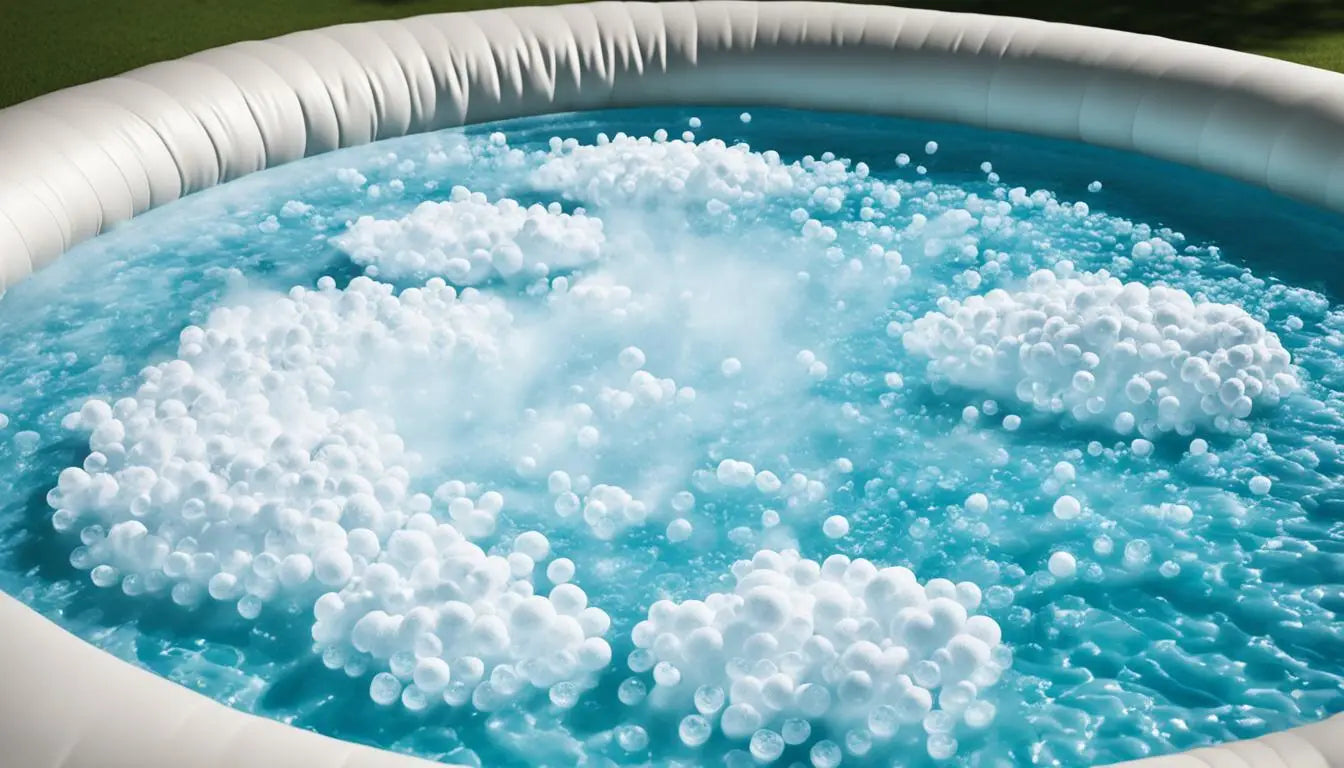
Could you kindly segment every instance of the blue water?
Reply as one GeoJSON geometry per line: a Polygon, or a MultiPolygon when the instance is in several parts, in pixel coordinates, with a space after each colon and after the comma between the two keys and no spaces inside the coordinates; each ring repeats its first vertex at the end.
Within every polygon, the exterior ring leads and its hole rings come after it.
{"type": "MultiPolygon", "coordinates": [[[[689,600],[731,587],[729,566],[774,541],[759,522],[766,503],[751,494],[701,491],[693,474],[734,457],[781,475],[800,470],[828,482],[824,501],[784,515],[804,556],[820,559],[834,552],[912,568],[919,577],[975,581],[1014,655],[1011,670],[984,696],[999,708],[988,731],[958,733],[958,756],[941,763],[926,756],[918,728],[844,765],[1093,765],[1255,736],[1344,711],[1344,495],[1340,487],[1344,322],[1333,259],[1344,244],[1344,219],[1248,186],[1164,162],[1052,140],[906,120],[763,109],[743,124],[734,109],[680,109],[588,113],[512,121],[346,150],[261,173],[154,211],[82,246],[0,299],[0,409],[12,422],[1,433],[0,586],[91,643],[225,703],[331,735],[451,762],[509,765],[716,763],[735,746],[716,739],[697,752],[676,742],[676,716],[617,702],[632,630],[655,599],[689,600]],[[518,479],[486,432],[464,432],[476,450],[445,450],[421,485],[461,476],[501,487],[508,502],[491,542],[535,526],[581,567],[576,581],[612,618],[614,661],[575,709],[562,713],[539,699],[490,715],[441,707],[419,714],[369,701],[369,678],[331,673],[311,650],[311,603],[242,620],[230,605],[183,609],[168,600],[99,589],[68,563],[78,537],[53,531],[46,497],[61,469],[84,461],[88,438],[59,426],[89,396],[117,398],[134,391],[142,367],[174,357],[178,332],[241,296],[308,285],[329,274],[342,286],[362,270],[328,241],[357,217],[399,218],[424,200],[445,200],[452,185],[528,203],[562,198],[528,183],[536,157],[504,155],[486,136],[503,130],[511,147],[540,151],[553,134],[592,143],[598,132],[678,135],[693,114],[705,122],[696,134],[778,151],[786,162],[827,151],[871,166],[870,179],[905,182],[896,225],[1002,187],[1051,190],[1063,201],[1085,200],[1094,215],[1079,223],[1022,213],[1038,230],[967,235],[980,248],[1010,253],[994,283],[971,289],[959,276],[972,262],[902,246],[914,279],[898,287],[854,286],[790,246],[789,204],[771,205],[725,226],[674,199],[640,215],[579,198],[561,202],[657,230],[626,278],[680,243],[687,261],[660,281],[741,306],[740,327],[768,315],[768,330],[742,331],[750,341],[789,342],[760,356],[792,363],[798,349],[815,349],[829,367],[827,378],[805,392],[748,358],[740,384],[714,377],[731,344],[653,313],[596,330],[556,353],[570,375],[595,387],[602,355],[617,337],[640,345],[668,376],[699,389],[695,429],[629,433],[626,449],[598,461],[606,475],[633,484],[662,466],[701,498],[690,547],[671,545],[663,535],[668,516],[599,541],[586,527],[553,519],[544,484],[518,479]],[[1147,460],[1116,450],[1088,453],[1090,441],[1113,450],[1120,437],[1022,410],[1023,428],[1008,433],[987,417],[973,428],[962,424],[962,408],[988,399],[980,393],[929,388],[921,359],[909,357],[885,328],[931,311],[940,295],[960,297],[1017,281],[1065,256],[1083,270],[1107,269],[1126,280],[1159,281],[1244,309],[1276,332],[1303,372],[1304,392],[1252,416],[1248,434],[1205,434],[1217,464],[1186,455],[1187,438],[1161,439],[1147,460]],[[1053,519],[1042,480],[1061,459],[1077,467],[1075,491],[1092,512],[1074,522],[1053,519]],[[1166,232],[1182,257],[1141,263],[1125,259],[1130,231],[1124,221],[1166,232]],[[750,298],[775,277],[806,268],[812,278],[787,306],[750,298]],[[628,754],[612,741],[612,725],[629,721],[648,729],[649,748],[628,754]],[[1047,557],[1061,548],[1078,555],[1078,577],[1057,581],[1044,572],[1047,557]],[[974,521],[959,510],[973,491],[1008,502],[974,521]],[[1189,504],[1194,521],[1174,527],[1146,508],[1163,503],[1189,504]],[[336,178],[338,168],[356,168],[381,190],[377,198],[336,178]],[[318,214],[263,224],[289,200],[303,200],[318,214]],[[1152,548],[1147,564],[1127,568],[1119,553],[1135,539],[1152,548]],[[837,541],[822,536],[821,519],[845,514],[852,531],[837,541]],[[1246,487],[1254,473],[1274,479],[1270,495],[1255,497],[1246,487]],[[882,399],[889,370],[905,377],[895,401],[882,399]],[[1102,534],[1114,541],[1114,555],[1093,554],[1102,534]],[[1002,182],[987,182],[982,163],[989,160],[1002,182]],[[833,470],[841,455],[853,463],[852,475],[833,470]]],[[[510,299],[522,326],[545,329],[547,307],[518,285],[481,286],[510,299]]],[[[839,212],[816,215],[841,230],[840,243],[860,244],[858,200],[852,194],[839,212]]],[[[806,757],[790,748],[780,764],[806,757]]]]}

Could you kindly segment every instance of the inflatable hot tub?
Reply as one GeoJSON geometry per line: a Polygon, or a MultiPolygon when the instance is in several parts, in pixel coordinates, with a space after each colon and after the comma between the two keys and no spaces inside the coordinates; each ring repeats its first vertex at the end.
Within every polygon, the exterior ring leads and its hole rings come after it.
{"type": "MultiPolygon", "coordinates": [[[[415,133],[530,115],[675,104],[778,107],[901,116],[1040,135],[1129,151],[1229,176],[1326,209],[1344,212],[1344,75],[1235,52],[1126,33],[1010,18],[831,3],[710,1],[690,3],[599,3],[448,14],[334,27],[226,46],[39,97],[0,112],[0,293],[112,226],[186,195],[307,156],[415,133]]],[[[10,596],[0,595],[0,666],[5,684],[0,700],[1,763],[16,768],[174,768],[198,766],[412,766],[432,763],[329,738],[236,711],[94,649],[10,596]]],[[[1129,763],[1154,767],[1322,768],[1344,764],[1344,715],[1257,739],[1129,763]]]]}

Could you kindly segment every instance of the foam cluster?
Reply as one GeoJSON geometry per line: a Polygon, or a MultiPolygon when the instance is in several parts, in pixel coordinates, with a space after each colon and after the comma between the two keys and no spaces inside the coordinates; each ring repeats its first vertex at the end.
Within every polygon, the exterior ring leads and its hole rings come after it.
{"type": "Polygon", "coordinates": [[[843,191],[826,187],[851,181],[847,161],[831,160],[784,164],[776,151],[753,152],[747,144],[728,145],[718,138],[696,143],[692,140],[661,140],[618,133],[611,139],[601,135],[596,145],[571,145],[552,138],[551,152],[531,176],[531,183],[538,188],[557,191],[597,204],[658,202],[668,197],[706,204],[710,214],[726,213],[729,206],[758,203],[772,197],[803,196],[829,200],[843,200],[843,191]]]}
{"type": "Polygon", "coordinates": [[[960,301],[943,297],[937,310],[915,321],[902,337],[907,350],[928,356],[931,377],[1005,398],[1013,396],[1041,411],[1072,414],[1078,421],[1103,424],[1124,435],[1136,430],[1146,437],[1173,431],[1186,436],[1201,426],[1225,432],[1237,428],[1257,406],[1271,406],[1300,386],[1289,356],[1274,333],[1238,306],[1196,300],[1180,289],[1117,280],[1104,271],[1074,274],[1070,263],[1062,261],[1055,269],[1033,272],[1022,289],[1013,292],[997,289],[960,301]]]}
{"type": "Polygon", "coordinates": [[[974,613],[980,604],[980,589],[971,583],[935,579],[921,585],[909,568],[879,568],[869,561],[835,554],[819,564],[792,550],[763,550],[733,566],[734,590],[680,603],[658,600],[632,632],[637,657],[652,663],[654,684],[648,699],[656,707],[692,712],[681,723],[687,744],[703,743],[712,719],[726,738],[801,743],[813,724],[824,724],[834,733],[851,733],[855,739],[887,740],[904,728],[925,728],[932,751],[943,752],[958,722],[982,728],[992,720],[994,708],[979,694],[997,681],[1010,660],[996,621],[974,613]]]}
{"type": "Polygon", "coordinates": [[[144,369],[137,393],[112,403],[95,397],[66,419],[66,425],[88,431],[90,452],[82,467],[64,469],[48,499],[57,530],[79,530],[83,543],[70,559],[100,586],[116,586],[133,595],[170,589],[176,603],[193,606],[206,598],[237,604],[240,614],[254,618],[270,600],[305,600],[329,589],[340,589],[359,574],[413,515],[430,511],[434,499],[407,489],[420,457],[406,449],[391,420],[357,407],[380,388],[366,381],[372,370],[396,379],[405,373],[394,362],[431,376],[455,366],[485,364],[498,356],[498,336],[511,320],[502,302],[469,289],[460,295],[440,279],[394,296],[391,286],[356,277],[344,291],[325,277],[316,292],[295,287],[287,296],[268,296],[252,304],[215,309],[203,326],[188,326],[180,335],[178,359],[144,369]]]}
{"type": "Polygon", "coordinates": [[[609,540],[628,527],[642,524],[648,517],[647,505],[633,496],[628,490],[616,485],[598,484],[587,487],[586,477],[582,483],[571,486],[565,473],[558,471],[551,474],[550,488],[555,495],[553,506],[557,515],[563,518],[579,514],[596,537],[603,540],[609,540]],[[565,477],[563,485],[556,480],[557,476],[565,477]]]}
{"type": "Polygon", "coordinates": [[[547,275],[552,269],[572,269],[598,260],[605,240],[602,220],[581,213],[565,214],[559,204],[523,206],[509,197],[491,203],[483,193],[474,193],[462,186],[454,186],[447,202],[424,202],[400,219],[378,219],[364,215],[331,242],[374,275],[392,279],[439,275],[458,285],[475,285],[497,276],[534,278],[547,275]]]}
{"type": "Polygon", "coordinates": [[[601,636],[611,624],[607,613],[588,605],[585,592],[571,583],[556,584],[546,595],[534,593],[533,573],[551,555],[547,537],[533,530],[518,535],[504,554],[489,554],[465,538],[456,526],[419,512],[380,547],[374,537],[360,537],[358,555],[370,563],[338,590],[325,593],[315,602],[312,635],[327,666],[357,676],[370,668],[378,668],[369,693],[378,704],[389,705],[399,701],[413,712],[444,704],[492,711],[536,689],[559,689],[555,696],[574,696],[594,683],[596,673],[611,661],[611,648],[601,636]]]}

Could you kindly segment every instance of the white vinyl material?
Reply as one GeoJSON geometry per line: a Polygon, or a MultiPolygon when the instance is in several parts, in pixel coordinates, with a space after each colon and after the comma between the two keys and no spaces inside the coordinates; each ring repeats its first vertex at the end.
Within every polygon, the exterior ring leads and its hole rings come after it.
{"type": "Polygon", "coordinates": [[[333,739],[267,719],[239,712],[105,653],[40,616],[14,598],[0,592],[0,767],[22,768],[446,768],[441,764],[333,739]]]}
{"type": "MultiPolygon", "coordinates": [[[[1012,18],[829,3],[712,1],[691,3],[598,3],[443,14],[301,32],[266,41],[233,44],[39,97],[0,111],[0,292],[109,226],[184,195],[298,158],[405,134],[524,115],[646,105],[766,105],[900,115],[1040,134],[1139,152],[1238,178],[1328,208],[1344,211],[1344,76],[1256,56],[1147,36],[1012,18]]],[[[407,768],[428,763],[336,741],[239,713],[96,651],[15,601],[0,594],[0,763],[21,768],[203,768],[233,766],[407,768]]],[[[1320,768],[1344,765],[1344,716],[1250,741],[1124,764],[1136,768],[1320,768]]]]}

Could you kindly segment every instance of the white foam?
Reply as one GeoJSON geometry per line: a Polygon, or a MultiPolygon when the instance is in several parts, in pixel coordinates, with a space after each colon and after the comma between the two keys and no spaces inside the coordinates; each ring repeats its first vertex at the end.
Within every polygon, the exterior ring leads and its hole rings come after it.
{"type": "Polygon", "coordinates": [[[215,574],[229,573],[235,581],[212,590],[217,600],[297,598],[319,586],[286,570],[294,588],[280,589],[273,566],[293,554],[312,559],[317,579],[337,579],[349,569],[332,553],[346,550],[351,530],[369,530],[380,545],[415,512],[428,510],[431,499],[408,491],[408,481],[420,458],[407,451],[388,420],[347,406],[336,381],[381,358],[414,357],[448,366],[494,355],[491,339],[509,317],[498,300],[474,294],[460,296],[441,282],[395,296],[390,287],[359,277],[345,290],[294,291],[288,296],[267,296],[252,304],[216,309],[203,326],[190,326],[180,334],[179,359],[144,369],[136,395],[116,401],[89,400],[72,420],[89,433],[89,448],[101,458],[98,471],[68,468],[49,499],[59,520],[88,529],[88,564],[114,567],[129,594],[173,589],[174,599],[187,605],[201,600],[215,574]]]}
{"type": "Polygon", "coordinates": [[[533,594],[533,570],[550,553],[540,533],[530,531],[517,536],[508,555],[488,554],[465,538],[452,526],[423,513],[413,516],[404,529],[394,532],[376,560],[358,570],[342,589],[324,594],[315,603],[312,635],[328,667],[385,667],[403,686],[402,701],[415,710],[444,704],[494,710],[534,690],[567,686],[551,696],[563,700],[595,684],[596,675],[610,660],[611,650],[601,638],[611,622],[602,610],[588,606],[584,591],[569,583],[556,584],[547,596],[533,594]]]}
{"type": "MultiPolygon", "coordinates": [[[[741,741],[766,728],[792,743],[801,743],[799,722],[825,724],[836,732],[867,727],[871,719],[891,727],[874,729],[873,739],[886,740],[902,727],[916,728],[928,712],[948,710],[957,716],[1000,676],[1000,629],[992,619],[972,613],[979,604],[979,590],[938,580],[922,586],[907,568],[879,568],[865,560],[835,555],[821,563],[801,558],[795,550],[761,550],[751,559],[733,565],[733,591],[708,595],[704,600],[657,601],[632,632],[633,643],[653,660],[678,671],[677,677],[657,676],[648,700],[658,707],[710,715],[726,704],[719,726],[726,738],[741,741]]],[[[683,741],[693,745],[708,739],[699,720],[682,722],[683,741]]]]}
{"type": "Polygon", "coordinates": [[[400,219],[378,219],[363,215],[344,232],[330,241],[362,266],[374,268],[377,277],[393,278],[441,276],[457,285],[475,285],[497,276],[532,278],[547,275],[551,270],[576,268],[598,260],[605,242],[602,220],[581,213],[565,214],[557,203],[524,207],[508,197],[492,203],[483,195],[455,185],[447,202],[424,202],[400,219]]]}
{"type": "Polygon", "coordinates": [[[390,420],[350,405],[370,369],[397,380],[404,364],[425,377],[489,364],[498,357],[497,341],[512,319],[501,302],[468,289],[460,295],[440,279],[396,295],[390,286],[359,277],[342,291],[325,278],[317,291],[296,290],[213,311],[205,324],[181,332],[177,360],[146,368],[135,396],[116,401],[88,400],[70,420],[87,432],[99,469],[66,468],[50,498],[57,527],[81,527],[84,546],[71,557],[101,587],[119,586],[130,595],[170,591],[175,602],[189,606],[207,598],[235,604],[244,618],[255,618],[271,601],[314,606],[313,638],[326,666],[355,675],[379,668],[369,693],[377,701],[420,710],[441,702],[490,710],[526,692],[566,682],[584,687],[611,656],[602,638],[610,620],[569,583],[574,564],[557,560],[546,570],[556,584],[549,598],[532,596],[534,570],[553,554],[547,537],[533,530],[516,535],[507,553],[488,555],[469,539],[490,534],[505,500],[495,491],[470,498],[465,482],[444,482],[432,496],[408,490],[420,457],[409,451],[390,420]]]}
{"type": "Polygon", "coordinates": [[[1288,355],[1275,335],[1238,306],[1196,301],[1181,289],[1121,282],[1104,272],[1072,274],[1070,264],[1057,267],[1063,276],[1047,270],[1037,271],[1015,292],[998,289],[960,301],[944,297],[938,310],[915,321],[902,337],[907,350],[928,356],[931,378],[1032,404],[1039,411],[1070,414],[1079,421],[1103,424],[1123,433],[1136,426],[1145,438],[1172,431],[1188,435],[1199,426],[1224,431],[1237,428],[1256,406],[1271,406],[1300,386],[1288,355]]]}
{"type": "Polygon", "coordinates": [[[698,143],[691,139],[656,142],[646,137],[633,137],[620,133],[608,141],[592,145],[553,148],[529,179],[534,186],[598,204],[640,204],[662,201],[671,196],[689,203],[703,205],[712,201],[735,208],[775,198],[811,197],[819,189],[846,182],[851,174],[843,160],[783,163],[775,151],[753,152],[747,144],[728,145],[717,138],[698,143]]]}

